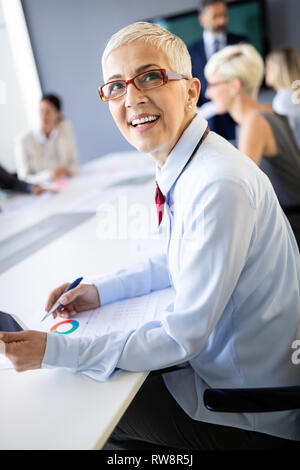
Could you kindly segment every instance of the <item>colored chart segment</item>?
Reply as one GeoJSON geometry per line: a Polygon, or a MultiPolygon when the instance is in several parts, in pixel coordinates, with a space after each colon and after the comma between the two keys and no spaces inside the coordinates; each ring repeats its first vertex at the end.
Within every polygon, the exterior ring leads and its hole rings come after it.
{"type": "Polygon", "coordinates": [[[79,322],[75,320],[65,320],[54,325],[50,330],[51,333],[64,334],[70,334],[74,332],[79,326],[79,322]],[[64,324],[69,324],[70,326],[70,328],[66,330],[60,331],[61,324],[62,325],[66,325],[64,324]]]}

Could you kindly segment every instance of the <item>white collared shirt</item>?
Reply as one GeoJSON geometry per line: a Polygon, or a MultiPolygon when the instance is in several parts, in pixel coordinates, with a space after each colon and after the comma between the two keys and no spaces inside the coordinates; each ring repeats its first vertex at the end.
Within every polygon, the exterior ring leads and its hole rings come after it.
{"type": "Polygon", "coordinates": [[[42,129],[38,129],[34,132],[37,141],[40,145],[43,156],[43,162],[45,169],[51,169],[60,163],[60,160],[57,145],[57,140],[59,133],[58,129],[54,128],[50,134],[48,138],[42,129]]]}
{"type": "Polygon", "coordinates": [[[247,157],[221,137],[211,131],[188,165],[184,168],[204,131],[208,123],[198,114],[185,131],[171,153],[162,169],[157,169],[157,182],[167,201],[164,213],[164,221],[169,227],[167,251],[156,257],[95,281],[102,305],[126,298],[141,295],[173,285],[176,293],[174,302],[162,314],[161,320],[150,321],[134,331],[125,332],[119,331],[92,340],[85,338],[73,339],[49,333],[42,367],[66,367],[85,374],[99,381],[105,381],[120,369],[131,371],[155,370],[181,364],[183,369],[163,375],[170,392],[188,415],[197,420],[261,432],[281,437],[300,440],[300,411],[260,413],[221,413],[208,411],[203,405],[203,391],[210,387],[265,387],[295,385],[300,383],[300,367],[292,363],[292,343],[297,338],[300,310],[300,264],[298,248],[289,224],[282,211],[270,182],[264,173],[247,157]]]}
{"type": "Polygon", "coordinates": [[[227,44],[227,38],[226,34],[222,33],[214,33],[209,30],[204,30],[203,32],[203,36],[205,52],[207,60],[211,59],[210,58],[215,52],[214,46],[215,40],[218,40],[220,44],[220,48],[219,50],[224,48],[227,44]]]}
{"type": "Polygon", "coordinates": [[[35,132],[36,137],[38,141],[42,144],[44,144],[49,141],[51,142],[52,141],[58,136],[58,129],[56,128],[53,129],[50,134],[48,138],[43,130],[44,129],[38,128],[35,132]]]}

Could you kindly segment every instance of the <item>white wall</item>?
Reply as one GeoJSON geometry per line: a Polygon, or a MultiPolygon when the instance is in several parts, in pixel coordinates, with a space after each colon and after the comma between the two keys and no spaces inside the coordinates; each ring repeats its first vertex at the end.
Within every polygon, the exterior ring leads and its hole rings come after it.
{"type": "Polygon", "coordinates": [[[41,88],[38,74],[22,6],[20,0],[0,0],[0,127],[1,131],[0,138],[0,161],[7,169],[11,171],[15,170],[14,147],[14,143],[16,136],[26,131],[39,125],[39,116],[38,109],[41,96],[41,88]]]}
{"type": "Polygon", "coordinates": [[[28,128],[27,116],[24,107],[20,89],[18,81],[10,43],[6,25],[4,19],[1,2],[0,3],[0,87],[1,85],[0,94],[0,163],[12,172],[15,168],[13,152],[13,142],[16,135],[28,128]]]}

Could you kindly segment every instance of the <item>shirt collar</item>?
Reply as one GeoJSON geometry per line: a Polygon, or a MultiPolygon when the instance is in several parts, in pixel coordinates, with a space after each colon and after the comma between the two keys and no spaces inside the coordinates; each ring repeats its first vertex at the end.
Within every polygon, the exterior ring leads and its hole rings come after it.
{"type": "Polygon", "coordinates": [[[166,162],[162,168],[156,167],[156,180],[162,193],[166,196],[183,170],[207,127],[207,121],[200,116],[200,114],[196,114],[196,115],[189,125],[185,130],[175,146],[169,155],[166,162]]]}
{"type": "Polygon", "coordinates": [[[45,134],[43,130],[41,128],[36,130],[36,137],[40,143],[44,143],[51,140],[54,140],[58,134],[58,129],[55,127],[51,132],[48,139],[47,139],[45,134]]]}
{"type": "Polygon", "coordinates": [[[203,33],[203,38],[205,43],[208,43],[213,44],[213,43],[217,38],[221,43],[225,42],[226,38],[226,34],[222,33],[215,33],[209,30],[204,30],[203,33]]]}

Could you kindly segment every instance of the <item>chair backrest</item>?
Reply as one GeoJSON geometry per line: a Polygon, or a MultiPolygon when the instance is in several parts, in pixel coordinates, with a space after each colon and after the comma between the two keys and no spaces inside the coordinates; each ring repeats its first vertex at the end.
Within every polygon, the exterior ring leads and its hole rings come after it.
{"type": "Polygon", "coordinates": [[[300,408],[300,384],[299,386],[265,388],[225,389],[207,389],[204,391],[203,398],[206,408],[212,411],[227,412],[266,412],[296,409],[300,408]]]}

